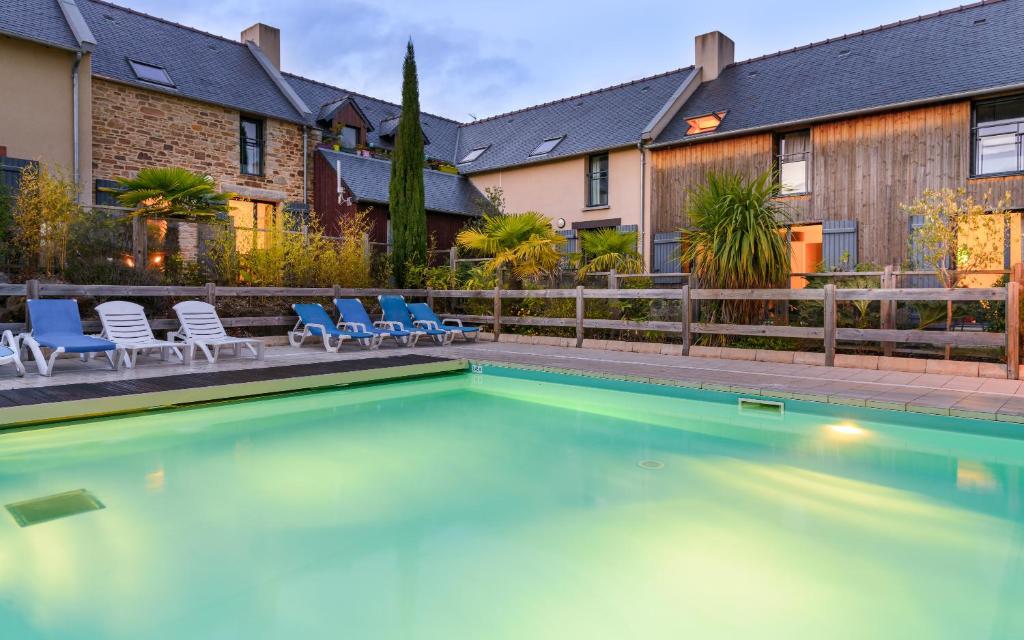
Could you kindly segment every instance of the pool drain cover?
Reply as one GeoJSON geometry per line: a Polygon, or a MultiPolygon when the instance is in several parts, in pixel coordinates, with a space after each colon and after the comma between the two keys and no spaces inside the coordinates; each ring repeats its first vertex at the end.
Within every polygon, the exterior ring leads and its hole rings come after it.
{"type": "Polygon", "coordinates": [[[63,493],[23,501],[6,505],[7,509],[19,526],[25,527],[104,508],[103,503],[85,489],[80,489],[63,493]]]}
{"type": "Polygon", "coordinates": [[[656,460],[642,460],[638,462],[638,466],[645,469],[652,470],[662,469],[665,466],[664,463],[656,460]]]}

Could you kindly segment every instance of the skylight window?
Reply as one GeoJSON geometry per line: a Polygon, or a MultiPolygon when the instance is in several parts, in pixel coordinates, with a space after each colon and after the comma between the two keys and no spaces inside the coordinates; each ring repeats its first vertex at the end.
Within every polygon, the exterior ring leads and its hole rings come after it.
{"type": "Polygon", "coordinates": [[[564,135],[559,137],[546,139],[529,154],[531,157],[536,156],[544,155],[549,153],[553,150],[564,140],[565,136],[564,135]]]}
{"type": "Polygon", "coordinates": [[[171,87],[176,86],[170,78],[168,73],[163,67],[139,62],[132,60],[128,60],[130,65],[137,78],[144,81],[171,87]]]}
{"type": "Polygon", "coordinates": [[[490,146],[485,146],[483,147],[475,148],[465,155],[459,162],[459,164],[463,164],[472,162],[478,159],[490,146]]]}
{"type": "Polygon", "coordinates": [[[727,113],[723,111],[685,119],[690,126],[685,135],[693,135],[711,132],[715,131],[721,123],[727,113]]]}

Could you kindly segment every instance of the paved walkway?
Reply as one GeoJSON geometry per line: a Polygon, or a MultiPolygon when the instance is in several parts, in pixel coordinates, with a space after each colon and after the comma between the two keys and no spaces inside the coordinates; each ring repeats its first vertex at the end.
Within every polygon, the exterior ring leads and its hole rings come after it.
{"type": "MultiPolygon", "coordinates": [[[[771,363],[516,344],[481,342],[439,347],[428,345],[415,347],[414,353],[529,366],[558,370],[572,370],[659,383],[691,386],[737,393],[934,414],[1024,423],[1024,383],[1008,380],[771,363]]],[[[201,359],[187,366],[154,358],[141,359],[137,369],[112,372],[103,359],[84,363],[69,359],[59,359],[53,378],[35,375],[34,364],[28,363],[29,375],[20,379],[13,376],[13,367],[0,367],[0,390],[24,388],[42,389],[51,385],[126,380],[183,373],[296,364],[338,359],[386,357],[410,353],[407,349],[385,345],[378,351],[364,351],[348,345],[335,355],[311,344],[303,348],[269,347],[263,364],[248,358],[223,357],[220,363],[212,366],[201,359]]]]}
{"type": "Polygon", "coordinates": [[[793,399],[944,415],[1024,423],[1024,383],[1012,380],[799,365],[634,353],[529,345],[482,342],[477,344],[453,345],[452,352],[472,360],[519,364],[559,370],[575,370],[619,376],[662,384],[679,384],[715,390],[785,399],[793,399]]]}

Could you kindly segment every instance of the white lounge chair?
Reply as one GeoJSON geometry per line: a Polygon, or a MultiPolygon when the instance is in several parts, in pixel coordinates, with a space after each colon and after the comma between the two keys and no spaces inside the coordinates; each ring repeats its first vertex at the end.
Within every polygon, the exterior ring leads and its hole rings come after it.
{"type": "Polygon", "coordinates": [[[9,364],[14,364],[17,374],[20,378],[25,375],[25,368],[20,358],[20,343],[10,330],[4,330],[0,336],[0,365],[9,364]]]}
{"type": "Polygon", "coordinates": [[[96,306],[102,327],[101,337],[115,343],[123,353],[123,361],[126,368],[134,368],[139,353],[145,353],[155,350],[159,351],[161,359],[166,361],[171,352],[183,361],[187,361],[182,344],[158,339],[154,335],[141,305],[125,301],[111,301],[96,306]]]}
{"type": "Polygon", "coordinates": [[[215,308],[210,304],[200,301],[187,301],[176,304],[173,308],[181,325],[178,331],[167,333],[167,341],[182,340],[188,347],[188,357],[191,362],[197,347],[201,350],[211,364],[217,362],[221,348],[227,346],[232,347],[235,356],[239,356],[241,347],[246,347],[257,360],[264,360],[264,343],[259,339],[231,337],[227,334],[215,308]]]}

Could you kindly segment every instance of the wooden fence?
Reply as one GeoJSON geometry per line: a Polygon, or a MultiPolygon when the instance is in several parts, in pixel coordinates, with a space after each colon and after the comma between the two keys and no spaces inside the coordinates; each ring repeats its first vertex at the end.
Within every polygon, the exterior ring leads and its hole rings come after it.
{"type": "MultiPolygon", "coordinates": [[[[0,296],[51,297],[152,297],[199,298],[215,304],[219,298],[244,297],[326,298],[331,297],[373,297],[383,294],[400,294],[410,298],[423,298],[432,304],[436,299],[491,300],[492,313],[485,315],[451,314],[455,319],[491,325],[496,339],[500,339],[502,325],[574,328],[577,348],[582,346],[586,329],[649,331],[680,335],[686,356],[695,334],[777,337],[822,341],[826,365],[833,366],[837,342],[879,342],[885,347],[897,343],[923,343],[961,347],[1005,348],[1008,378],[1018,378],[1020,334],[1020,283],[1015,279],[1004,287],[988,288],[839,289],[832,283],[820,289],[692,289],[688,285],[678,289],[591,289],[587,288],[524,290],[345,289],[339,286],[324,288],[227,287],[210,283],[203,286],[131,286],[48,284],[32,280],[24,284],[0,284],[0,296]],[[900,301],[988,301],[1005,303],[1005,332],[900,330],[895,328],[895,302],[900,301]],[[824,321],[821,327],[758,324],[746,325],[694,322],[694,301],[723,301],[727,300],[812,301],[822,304],[824,321]],[[586,318],[586,300],[666,300],[679,302],[679,317],[675,320],[644,321],[586,318]],[[504,316],[503,301],[529,299],[574,299],[576,316],[568,318],[504,316]],[[852,301],[881,301],[881,328],[850,328],[837,326],[837,303],[852,301]]],[[[296,321],[293,316],[223,318],[227,327],[264,327],[289,326],[296,321]]],[[[155,319],[152,323],[155,329],[176,328],[175,319],[155,319]]],[[[24,323],[9,323],[0,329],[24,330],[24,323]]],[[[86,322],[86,330],[98,330],[97,322],[86,322]]]]}

